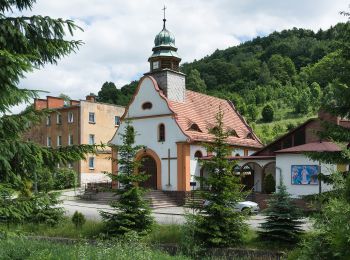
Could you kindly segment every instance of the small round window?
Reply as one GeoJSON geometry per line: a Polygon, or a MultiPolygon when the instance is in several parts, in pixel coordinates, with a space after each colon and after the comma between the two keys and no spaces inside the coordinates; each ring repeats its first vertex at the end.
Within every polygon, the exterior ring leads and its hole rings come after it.
{"type": "Polygon", "coordinates": [[[152,103],[150,102],[146,102],[142,104],[142,109],[145,110],[153,108],[152,107],[152,103]]]}

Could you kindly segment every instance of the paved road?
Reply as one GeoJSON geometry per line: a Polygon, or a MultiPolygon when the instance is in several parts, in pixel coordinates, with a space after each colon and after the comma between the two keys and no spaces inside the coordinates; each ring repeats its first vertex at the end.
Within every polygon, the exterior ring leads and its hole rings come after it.
{"type": "MultiPolygon", "coordinates": [[[[76,210],[83,213],[87,219],[100,221],[101,217],[98,211],[111,211],[111,207],[107,205],[98,204],[91,202],[71,200],[65,200],[62,205],[66,211],[66,216],[72,216],[76,210]]],[[[161,224],[181,224],[185,222],[185,219],[184,215],[188,209],[186,209],[183,207],[169,207],[167,208],[153,209],[152,214],[157,222],[161,224]]],[[[265,221],[265,217],[259,214],[250,217],[247,222],[252,228],[257,229],[260,224],[265,221]]],[[[307,230],[311,229],[311,224],[309,220],[305,219],[305,224],[303,225],[303,229],[307,230]]]]}

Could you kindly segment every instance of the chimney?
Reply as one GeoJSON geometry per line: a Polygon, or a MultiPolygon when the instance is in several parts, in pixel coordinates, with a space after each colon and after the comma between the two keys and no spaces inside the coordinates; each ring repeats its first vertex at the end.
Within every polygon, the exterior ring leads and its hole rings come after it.
{"type": "Polygon", "coordinates": [[[96,102],[96,98],[95,94],[91,93],[90,94],[86,96],[86,101],[92,102],[92,103],[96,102]]]}
{"type": "Polygon", "coordinates": [[[64,106],[64,99],[62,98],[57,97],[47,96],[47,108],[51,109],[54,108],[59,108],[64,106]]]}
{"type": "Polygon", "coordinates": [[[39,110],[46,109],[47,107],[47,100],[45,99],[34,99],[34,108],[35,110],[39,110]]]}
{"type": "Polygon", "coordinates": [[[318,118],[323,121],[331,122],[331,123],[339,125],[340,121],[340,117],[338,117],[332,114],[321,109],[320,109],[318,113],[318,118]]]}

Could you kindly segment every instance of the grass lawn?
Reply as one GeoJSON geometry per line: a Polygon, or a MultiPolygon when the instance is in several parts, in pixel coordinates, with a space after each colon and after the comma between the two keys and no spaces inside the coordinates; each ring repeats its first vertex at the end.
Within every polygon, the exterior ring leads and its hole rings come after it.
{"type": "Polygon", "coordinates": [[[100,233],[102,232],[104,226],[102,222],[92,221],[87,220],[81,229],[77,229],[74,225],[70,220],[67,218],[62,221],[56,226],[51,226],[44,224],[35,224],[27,223],[14,225],[13,223],[9,228],[6,225],[0,224],[0,229],[7,230],[25,235],[40,236],[57,237],[61,237],[77,239],[82,238],[87,239],[91,239],[98,238],[100,233]]]}
{"type": "Polygon", "coordinates": [[[66,244],[43,241],[31,240],[17,237],[19,238],[4,239],[0,240],[0,259],[9,260],[16,259],[41,260],[49,260],[54,259],[61,260],[101,259],[105,260],[114,259],[128,259],[132,260],[137,259],[189,259],[183,256],[171,256],[158,250],[154,250],[148,247],[146,244],[131,240],[127,241],[110,241],[95,245],[81,243],[75,244],[66,244]]]}

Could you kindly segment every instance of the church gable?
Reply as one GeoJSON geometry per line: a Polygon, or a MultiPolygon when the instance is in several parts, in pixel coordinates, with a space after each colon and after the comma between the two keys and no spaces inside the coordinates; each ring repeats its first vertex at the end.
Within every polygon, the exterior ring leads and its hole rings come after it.
{"type": "Polygon", "coordinates": [[[126,118],[135,118],[168,114],[174,113],[169,109],[166,99],[163,95],[162,91],[158,87],[154,80],[150,77],[146,77],[141,80],[134,96],[127,110],[126,115],[123,116],[126,118]]]}

